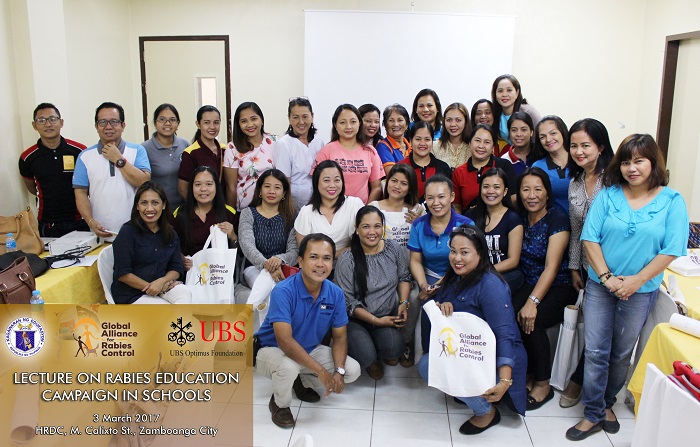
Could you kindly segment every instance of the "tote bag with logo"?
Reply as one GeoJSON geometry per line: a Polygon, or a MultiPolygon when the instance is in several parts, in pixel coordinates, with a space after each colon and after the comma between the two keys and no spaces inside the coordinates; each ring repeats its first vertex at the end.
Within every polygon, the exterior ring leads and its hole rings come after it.
{"type": "Polygon", "coordinates": [[[186,284],[191,291],[193,304],[233,304],[234,275],[237,253],[237,249],[229,249],[227,236],[215,225],[210,228],[210,235],[204,245],[203,249],[192,256],[192,266],[186,276],[186,284]]]}

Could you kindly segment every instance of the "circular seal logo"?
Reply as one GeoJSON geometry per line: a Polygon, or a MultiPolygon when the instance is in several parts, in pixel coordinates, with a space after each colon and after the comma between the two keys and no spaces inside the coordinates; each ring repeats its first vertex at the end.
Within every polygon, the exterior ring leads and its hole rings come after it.
{"type": "Polygon", "coordinates": [[[43,347],[45,340],[45,333],[43,328],[37,320],[29,317],[21,317],[13,321],[6,330],[5,335],[5,340],[8,347],[13,354],[22,357],[29,357],[34,355],[43,347]]]}

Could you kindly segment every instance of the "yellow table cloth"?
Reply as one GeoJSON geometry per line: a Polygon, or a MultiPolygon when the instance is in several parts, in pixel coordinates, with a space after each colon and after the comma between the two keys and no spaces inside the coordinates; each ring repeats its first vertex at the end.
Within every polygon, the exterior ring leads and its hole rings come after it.
{"type": "Polygon", "coordinates": [[[668,283],[668,275],[673,274],[676,278],[679,286],[685,298],[688,311],[688,316],[696,320],[700,320],[700,276],[696,277],[686,277],[667,269],[664,275],[664,279],[667,285],[668,283]]]}
{"type": "MultiPolygon", "coordinates": [[[[51,269],[36,279],[36,289],[40,290],[45,303],[52,303],[89,304],[105,302],[105,294],[98,274],[97,261],[89,267],[76,266],[57,269],[51,269]]],[[[103,244],[87,254],[92,257],[97,255],[107,246],[103,244]]],[[[48,252],[43,254],[48,256],[48,252]]]]}
{"type": "Polygon", "coordinates": [[[700,367],[700,338],[696,337],[674,329],[667,323],[661,323],[654,328],[642,354],[642,355],[629,383],[628,388],[635,400],[635,414],[637,413],[646,373],[646,365],[650,363],[654,364],[665,374],[673,373],[673,362],[678,360],[686,362],[695,367],[700,367]]]}

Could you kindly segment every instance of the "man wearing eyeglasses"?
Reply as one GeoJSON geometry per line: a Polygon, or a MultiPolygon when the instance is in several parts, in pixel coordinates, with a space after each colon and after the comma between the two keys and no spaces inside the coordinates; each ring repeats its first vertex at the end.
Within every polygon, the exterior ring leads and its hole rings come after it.
{"type": "Polygon", "coordinates": [[[72,187],[72,179],[76,160],[85,146],[78,142],[61,137],[61,132],[64,122],[58,109],[53,104],[41,103],[34,109],[32,127],[38,132],[40,137],[36,144],[24,151],[19,158],[19,171],[29,192],[37,197],[37,209],[39,230],[42,237],[59,237],[72,231],[89,231],[88,227],[78,211],[75,202],[75,198],[72,187]]]}
{"type": "Polygon", "coordinates": [[[95,111],[95,127],[100,138],[97,144],[83,151],[78,158],[73,177],[73,186],[78,210],[92,231],[100,237],[113,239],[123,224],[129,220],[136,188],[150,179],[151,170],[146,151],[143,146],[124,141],[121,137],[125,127],[124,107],[112,102],[104,102],[95,111]]]}

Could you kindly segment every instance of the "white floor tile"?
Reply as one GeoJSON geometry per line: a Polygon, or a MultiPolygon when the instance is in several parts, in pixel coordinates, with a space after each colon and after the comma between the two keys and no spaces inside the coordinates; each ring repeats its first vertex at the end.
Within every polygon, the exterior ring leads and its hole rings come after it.
{"type": "MultiPolygon", "coordinates": [[[[260,447],[287,447],[291,438],[294,429],[283,429],[276,426],[271,420],[271,415],[267,405],[253,405],[254,431],[254,445],[260,447]]],[[[298,414],[298,408],[290,407],[292,413],[296,418],[298,414]]]]}
{"type": "MultiPolygon", "coordinates": [[[[309,434],[313,437],[315,446],[349,447],[370,446],[373,412],[365,410],[357,410],[314,408],[302,406],[298,415],[296,425],[292,434],[291,444],[305,434],[309,434]]],[[[259,444],[257,438],[255,444],[259,444]]]]}
{"type": "Polygon", "coordinates": [[[331,393],[328,398],[323,397],[322,390],[315,390],[321,394],[321,400],[316,403],[301,402],[303,407],[322,408],[335,408],[350,409],[367,410],[372,411],[374,406],[375,392],[375,385],[376,381],[366,376],[361,376],[354,382],[346,385],[342,394],[337,394],[331,393]]]}
{"type": "MultiPolygon", "coordinates": [[[[384,364],[385,377],[402,378],[420,378],[418,371],[417,366],[413,366],[408,368],[405,368],[400,365],[390,366],[384,364]]],[[[367,374],[364,370],[362,374],[367,374]]]]}
{"type": "Polygon", "coordinates": [[[391,446],[412,447],[452,447],[452,445],[447,414],[427,413],[395,412],[375,411],[372,430],[372,446],[391,446]]]}
{"type": "Polygon", "coordinates": [[[520,416],[502,416],[501,421],[499,424],[478,435],[462,435],[459,431],[460,426],[471,417],[470,415],[456,414],[449,414],[450,429],[454,446],[497,446],[520,447],[531,447],[533,446],[525,424],[520,416]]]}
{"type": "Polygon", "coordinates": [[[420,412],[443,413],[447,412],[445,401],[444,393],[434,388],[428,387],[423,379],[400,378],[390,378],[386,377],[377,383],[375,402],[375,410],[382,411],[397,411],[420,412]]]}
{"type": "Polygon", "coordinates": [[[582,441],[570,441],[565,438],[566,430],[578,423],[581,418],[547,417],[525,417],[524,421],[526,425],[534,446],[537,447],[574,445],[578,447],[612,447],[612,443],[603,431],[594,434],[582,441]]]}
{"type": "Polygon", "coordinates": [[[634,420],[620,418],[619,420],[621,427],[620,431],[616,434],[607,434],[614,447],[630,447],[633,439],[635,424],[634,420]]]}

